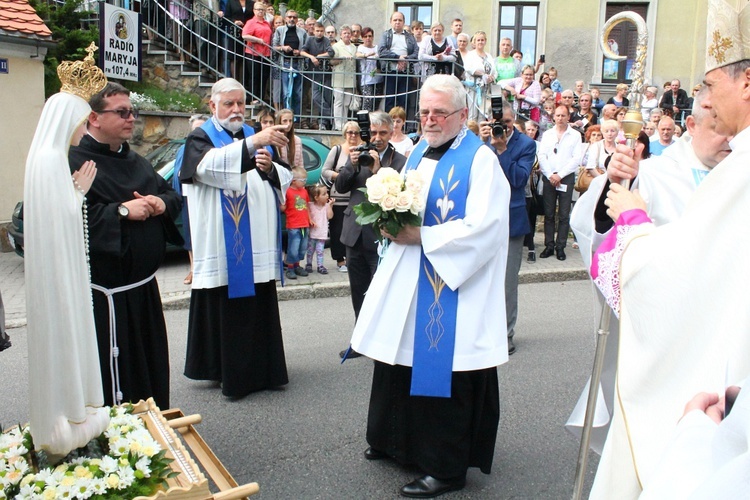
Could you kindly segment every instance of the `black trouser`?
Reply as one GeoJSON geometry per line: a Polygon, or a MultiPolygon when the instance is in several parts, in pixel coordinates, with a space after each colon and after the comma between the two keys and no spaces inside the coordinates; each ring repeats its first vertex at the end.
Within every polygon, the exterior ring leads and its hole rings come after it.
{"type": "Polygon", "coordinates": [[[352,303],[355,315],[355,320],[357,319],[363,303],[365,294],[368,289],[373,276],[377,267],[378,259],[377,251],[370,251],[362,249],[361,239],[360,235],[360,239],[354,247],[346,246],[346,256],[352,303]]]}
{"type": "Polygon", "coordinates": [[[537,217],[532,201],[534,197],[526,197],[526,208],[527,214],[531,229],[531,232],[526,235],[524,239],[523,245],[527,247],[530,252],[535,250],[534,236],[536,231],[536,223],[537,217]]]}
{"type": "Polygon", "coordinates": [[[261,56],[253,56],[246,54],[244,74],[244,86],[250,90],[254,100],[264,100],[267,92],[270,98],[269,76],[270,78],[270,66],[266,65],[261,56]]]}
{"type": "Polygon", "coordinates": [[[565,192],[559,191],[554,187],[546,177],[542,178],[544,184],[543,191],[543,195],[545,215],[544,222],[545,248],[565,249],[570,225],[570,217],[573,189],[575,174],[571,173],[562,179],[561,184],[568,186],[565,192]],[[555,211],[556,207],[558,216],[557,237],[555,240],[555,211]]]}

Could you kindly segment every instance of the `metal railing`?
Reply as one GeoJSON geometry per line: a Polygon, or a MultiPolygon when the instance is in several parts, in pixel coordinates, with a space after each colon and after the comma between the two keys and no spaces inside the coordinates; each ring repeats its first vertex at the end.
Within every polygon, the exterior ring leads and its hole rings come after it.
{"type": "MultiPolygon", "coordinates": [[[[247,101],[255,111],[263,107],[274,109],[290,108],[294,111],[295,119],[302,128],[340,129],[346,119],[353,119],[358,109],[375,110],[388,110],[396,105],[403,107],[407,114],[406,132],[417,131],[418,125],[416,114],[421,82],[433,72],[453,72],[453,63],[437,63],[421,60],[408,61],[406,69],[401,72],[394,70],[396,60],[378,59],[357,59],[355,71],[340,71],[336,63],[344,60],[321,58],[317,67],[307,57],[290,57],[270,48],[270,57],[245,53],[246,42],[241,38],[241,28],[225,18],[219,16],[200,1],[175,0],[141,0],[138,4],[149,38],[159,43],[182,60],[196,64],[200,70],[212,79],[232,76],[243,84],[248,96],[247,101]]],[[[483,119],[489,94],[467,82],[467,91],[474,116],[483,119]]]]}

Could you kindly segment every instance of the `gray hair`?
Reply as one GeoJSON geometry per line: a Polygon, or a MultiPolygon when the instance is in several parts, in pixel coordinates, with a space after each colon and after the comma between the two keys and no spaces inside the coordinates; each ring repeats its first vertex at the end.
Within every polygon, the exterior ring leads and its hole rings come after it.
{"type": "Polygon", "coordinates": [[[386,126],[387,129],[392,132],[393,128],[393,121],[390,114],[380,111],[369,112],[369,116],[371,125],[380,126],[386,126]]]}
{"type": "Polygon", "coordinates": [[[502,104],[503,115],[504,113],[510,112],[513,119],[515,122],[516,116],[516,112],[512,104],[505,99],[503,99],[502,104]]]}
{"type": "Polygon", "coordinates": [[[743,60],[727,65],[721,68],[724,72],[734,80],[739,78],[744,75],[747,69],[750,68],[750,59],[743,59],[743,60]]]}
{"type": "Polygon", "coordinates": [[[212,87],[211,92],[211,99],[216,105],[219,102],[221,94],[239,90],[243,91],[243,97],[245,94],[245,89],[243,85],[238,81],[232,78],[222,78],[215,83],[212,87]]]}
{"type": "Polygon", "coordinates": [[[449,98],[455,109],[467,108],[466,93],[462,84],[454,75],[436,74],[427,78],[421,88],[422,93],[426,90],[446,94],[449,98]]]}
{"type": "Polygon", "coordinates": [[[193,125],[194,122],[199,121],[207,121],[210,119],[208,115],[202,114],[193,114],[189,119],[189,125],[193,125]]]}
{"type": "Polygon", "coordinates": [[[467,42],[470,42],[470,37],[467,33],[461,32],[463,33],[459,33],[456,37],[456,39],[461,38],[466,38],[467,42]]]}

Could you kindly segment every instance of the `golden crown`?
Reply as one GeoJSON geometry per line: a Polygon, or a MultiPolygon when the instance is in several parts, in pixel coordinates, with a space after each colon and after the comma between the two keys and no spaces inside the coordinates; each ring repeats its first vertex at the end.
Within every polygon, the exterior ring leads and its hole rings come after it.
{"type": "Polygon", "coordinates": [[[107,83],[107,79],[102,70],[95,65],[93,54],[98,48],[93,41],[86,50],[89,54],[81,61],[65,61],[60,64],[57,69],[58,76],[61,82],[61,92],[69,93],[80,97],[87,101],[96,93],[102,90],[107,83]]]}

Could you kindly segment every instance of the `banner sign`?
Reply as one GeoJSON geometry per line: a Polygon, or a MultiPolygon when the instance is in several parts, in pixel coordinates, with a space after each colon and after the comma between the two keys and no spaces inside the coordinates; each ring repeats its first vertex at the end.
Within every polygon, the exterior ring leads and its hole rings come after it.
{"type": "Polygon", "coordinates": [[[106,3],[100,3],[100,65],[107,77],[124,80],[140,81],[142,65],[141,56],[141,23],[140,14],[129,10],[106,3]]]}

